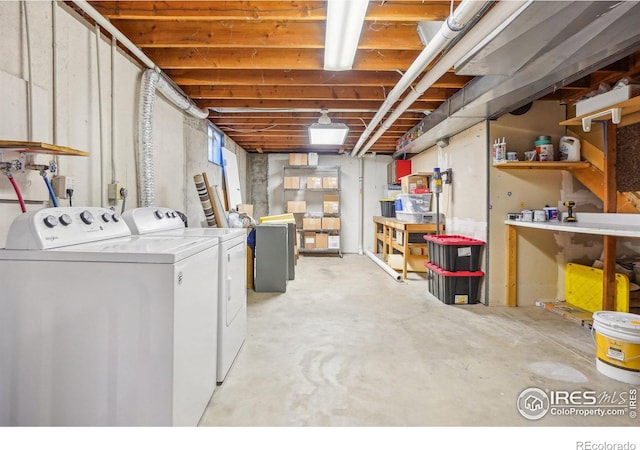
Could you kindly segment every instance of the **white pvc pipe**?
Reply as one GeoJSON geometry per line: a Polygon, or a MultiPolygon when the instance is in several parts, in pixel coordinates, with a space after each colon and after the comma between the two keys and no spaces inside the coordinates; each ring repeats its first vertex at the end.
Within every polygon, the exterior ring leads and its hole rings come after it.
{"type": "Polygon", "coordinates": [[[383,262],[374,254],[368,250],[364,250],[364,254],[367,256],[380,267],[388,274],[397,281],[402,281],[402,278],[400,274],[383,262]]]}
{"type": "Polygon", "coordinates": [[[440,53],[453,38],[461,32],[465,24],[469,22],[476,14],[484,8],[487,2],[482,2],[475,0],[463,0],[455,10],[453,14],[444,22],[440,30],[421,52],[404,74],[385,99],[381,107],[363,132],[351,153],[351,157],[360,156],[359,150],[375,127],[382,121],[385,115],[399,99],[401,95],[409,88],[411,84],[440,53]]]}
{"type": "Polygon", "coordinates": [[[370,140],[355,156],[363,156],[371,147],[414,102],[418,99],[460,59],[478,45],[478,43],[490,36],[499,32],[528,6],[531,1],[502,1],[489,11],[482,20],[474,27],[428,71],[425,75],[408,94],[405,98],[389,116],[370,140]]]}

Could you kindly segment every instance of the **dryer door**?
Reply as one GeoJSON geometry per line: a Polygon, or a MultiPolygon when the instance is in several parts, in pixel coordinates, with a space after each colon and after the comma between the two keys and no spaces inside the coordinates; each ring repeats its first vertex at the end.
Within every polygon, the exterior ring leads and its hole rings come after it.
{"type": "Polygon", "coordinates": [[[247,255],[245,243],[243,239],[239,244],[235,245],[228,250],[225,256],[227,268],[224,282],[226,283],[225,290],[226,299],[225,300],[225,315],[226,325],[229,326],[236,316],[243,308],[246,304],[247,299],[246,286],[246,259],[247,255]]]}

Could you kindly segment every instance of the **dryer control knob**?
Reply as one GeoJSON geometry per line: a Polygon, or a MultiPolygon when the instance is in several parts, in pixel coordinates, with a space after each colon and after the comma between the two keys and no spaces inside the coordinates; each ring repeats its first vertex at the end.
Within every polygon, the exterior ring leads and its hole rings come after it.
{"type": "Polygon", "coordinates": [[[101,216],[102,220],[106,223],[108,223],[110,221],[110,217],[109,213],[103,213],[101,216]]]}
{"type": "Polygon", "coordinates": [[[71,217],[67,214],[64,214],[60,216],[59,220],[62,225],[67,226],[71,224],[72,222],[72,221],[71,217]]]}
{"type": "Polygon", "coordinates": [[[58,219],[55,217],[51,215],[49,215],[44,218],[44,223],[48,228],[52,228],[58,225],[58,219]]]}
{"type": "Polygon", "coordinates": [[[117,222],[116,223],[120,221],[121,220],[121,216],[119,214],[115,213],[112,216],[112,218],[113,222],[117,222]]]}
{"type": "Polygon", "coordinates": [[[163,219],[164,217],[164,215],[161,210],[156,210],[154,213],[157,219],[163,219]]]}
{"type": "Polygon", "coordinates": [[[83,222],[88,225],[92,224],[94,220],[94,218],[90,211],[86,210],[85,210],[80,213],[80,217],[83,222]]]}

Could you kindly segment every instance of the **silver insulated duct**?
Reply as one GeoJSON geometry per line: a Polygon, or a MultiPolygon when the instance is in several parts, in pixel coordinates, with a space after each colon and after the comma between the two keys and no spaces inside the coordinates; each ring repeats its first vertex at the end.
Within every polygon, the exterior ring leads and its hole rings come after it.
{"type": "Polygon", "coordinates": [[[160,75],[155,71],[150,69],[143,72],[141,84],[141,90],[139,108],[139,144],[137,148],[138,152],[136,161],[137,165],[138,203],[142,206],[148,207],[154,205],[154,183],[153,150],[153,107],[155,99],[155,93],[160,75]]]}

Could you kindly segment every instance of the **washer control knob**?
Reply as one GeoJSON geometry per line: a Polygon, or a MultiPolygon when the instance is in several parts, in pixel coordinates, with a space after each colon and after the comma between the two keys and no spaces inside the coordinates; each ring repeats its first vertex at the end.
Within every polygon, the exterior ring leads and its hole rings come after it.
{"type": "Polygon", "coordinates": [[[113,222],[120,222],[121,218],[120,214],[114,213],[111,218],[112,218],[113,222]]]}
{"type": "Polygon", "coordinates": [[[108,223],[110,221],[110,217],[109,213],[104,213],[101,215],[101,219],[106,223],[108,223]]]}
{"type": "Polygon", "coordinates": [[[80,213],[80,217],[83,222],[88,225],[92,224],[94,220],[94,218],[90,211],[86,210],[85,210],[80,213]]]}
{"type": "Polygon", "coordinates": [[[164,215],[162,211],[160,210],[156,210],[154,213],[157,219],[163,219],[164,217],[164,215]]]}
{"type": "Polygon", "coordinates": [[[44,223],[48,228],[52,228],[56,226],[59,223],[57,218],[52,215],[49,215],[44,218],[44,223]]]}
{"type": "Polygon", "coordinates": [[[60,216],[59,221],[62,225],[67,226],[71,224],[72,222],[72,221],[71,217],[67,214],[64,214],[60,216]]]}

